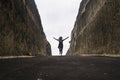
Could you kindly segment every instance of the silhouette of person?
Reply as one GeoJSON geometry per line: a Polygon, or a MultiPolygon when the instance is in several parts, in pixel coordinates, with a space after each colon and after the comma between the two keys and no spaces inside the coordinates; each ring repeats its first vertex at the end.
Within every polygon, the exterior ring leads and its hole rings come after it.
{"type": "Polygon", "coordinates": [[[69,38],[70,37],[66,37],[64,40],[62,36],[60,36],[59,39],[56,39],[54,36],[53,38],[58,41],[59,41],[59,45],[58,46],[59,52],[61,55],[62,57],[63,47],[63,41],[69,38]]]}

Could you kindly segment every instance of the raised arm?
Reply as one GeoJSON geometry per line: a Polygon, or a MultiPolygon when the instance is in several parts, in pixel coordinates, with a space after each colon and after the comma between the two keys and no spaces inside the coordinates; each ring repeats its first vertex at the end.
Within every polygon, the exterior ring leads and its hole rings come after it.
{"type": "Polygon", "coordinates": [[[54,37],[52,38],[56,40],[59,41],[59,40],[54,37]]]}
{"type": "Polygon", "coordinates": [[[69,38],[70,37],[65,37],[67,38],[63,39],[63,41],[69,38]]]}

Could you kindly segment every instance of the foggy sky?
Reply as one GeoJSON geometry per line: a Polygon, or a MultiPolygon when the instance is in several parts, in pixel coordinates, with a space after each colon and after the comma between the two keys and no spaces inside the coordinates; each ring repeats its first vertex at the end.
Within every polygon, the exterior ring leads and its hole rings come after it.
{"type": "MultiPolygon", "coordinates": [[[[52,48],[52,51],[53,55],[58,55],[59,53],[57,46],[58,48],[58,42],[53,39],[53,37],[59,38],[59,36],[63,36],[63,38],[66,38],[68,36],[70,37],[72,29],[73,29],[77,14],[78,14],[78,10],[80,5],[81,0],[35,0],[35,1],[37,5],[38,10],[40,14],[41,19],[45,34],[46,34],[47,39],[50,43],[52,48]]],[[[64,46],[63,50],[64,56],[67,51],[67,48],[68,50],[70,43],[69,45],[70,38],[68,39],[69,40],[64,41],[64,46]]]]}

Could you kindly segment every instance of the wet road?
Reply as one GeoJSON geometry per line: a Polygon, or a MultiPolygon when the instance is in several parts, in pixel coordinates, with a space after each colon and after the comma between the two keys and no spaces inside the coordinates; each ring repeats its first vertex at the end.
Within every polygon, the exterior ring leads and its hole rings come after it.
{"type": "Polygon", "coordinates": [[[0,80],[120,80],[120,58],[104,57],[36,57],[32,58],[27,58],[9,59],[0,59],[0,80]]]}

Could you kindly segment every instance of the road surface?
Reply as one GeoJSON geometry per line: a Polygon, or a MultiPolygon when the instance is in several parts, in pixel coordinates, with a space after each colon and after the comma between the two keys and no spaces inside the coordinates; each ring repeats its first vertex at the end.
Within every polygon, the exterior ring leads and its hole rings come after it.
{"type": "Polygon", "coordinates": [[[85,57],[81,56],[82,57],[77,57],[73,56],[75,57],[42,57],[24,58],[4,59],[0,59],[0,80],[120,80],[120,58],[110,57],[91,57],[89,56],[85,57]]]}

